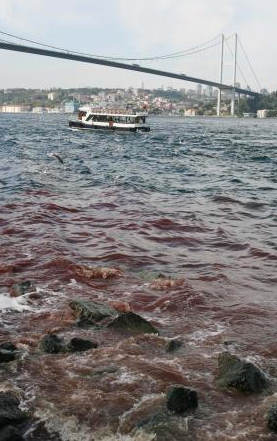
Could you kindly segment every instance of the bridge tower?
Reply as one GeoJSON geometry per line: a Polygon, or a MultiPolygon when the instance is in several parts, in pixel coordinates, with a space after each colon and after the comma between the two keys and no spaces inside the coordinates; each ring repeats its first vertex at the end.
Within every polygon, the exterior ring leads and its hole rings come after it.
{"type": "Polygon", "coordinates": [[[234,58],[233,77],[233,86],[231,102],[231,116],[234,117],[235,115],[235,101],[236,95],[235,91],[236,83],[237,65],[237,34],[235,34],[235,45],[234,58]]]}
{"type": "MultiPolygon", "coordinates": [[[[222,33],[221,40],[221,52],[220,71],[220,81],[219,81],[222,85],[223,75],[223,67],[224,49],[224,41],[225,37],[222,33]]],[[[217,116],[219,117],[221,114],[221,88],[218,88],[217,108],[217,116]]]]}

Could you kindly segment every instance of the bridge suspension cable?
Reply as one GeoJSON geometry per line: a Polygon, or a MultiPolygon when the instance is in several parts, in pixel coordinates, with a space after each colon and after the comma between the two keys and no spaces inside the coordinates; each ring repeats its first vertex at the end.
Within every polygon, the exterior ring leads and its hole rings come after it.
{"type": "MultiPolygon", "coordinates": [[[[238,41],[242,50],[248,65],[249,65],[250,68],[254,78],[259,90],[261,90],[261,85],[257,76],[251,64],[248,56],[243,46],[240,38],[238,36],[238,41]]],[[[239,62],[237,60],[237,67],[244,81],[245,81],[245,85],[249,87],[250,82],[246,79],[245,74],[239,62]]],[[[227,46],[233,58],[235,55],[234,53],[228,42],[233,36],[233,35],[227,39],[225,40],[227,44],[227,46]]]]}
{"type": "Polygon", "coordinates": [[[244,54],[248,64],[256,81],[259,88],[261,91],[261,85],[255,71],[254,70],[247,54],[242,43],[240,38],[238,36],[238,40],[241,48],[244,54]]]}
{"type": "MultiPolygon", "coordinates": [[[[176,52],[168,54],[145,57],[135,58],[124,57],[118,56],[119,57],[112,56],[108,56],[98,55],[87,53],[66,49],[32,40],[2,31],[0,31],[0,35],[1,34],[26,42],[53,49],[69,53],[87,56],[95,57],[101,59],[123,61],[149,61],[169,59],[176,58],[180,58],[204,51],[221,44],[220,35],[206,42],[199,45],[176,52]]],[[[5,42],[10,43],[10,41],[0,40],[5,42]]]]}
{"type": "MultiPolygon", "coordinates": [[[[248,81],[247,81],[241,68],[238,62],[237,61],[237,66],[239,71],[240,71],[241,74],[243,79],[244,79],[246,85],[248,85],[248,81]]],[[[233,57],[234,57],[234,53],[229,44],[228,41],[225,40],[227,44],[227,46],[232,56],[233,57]]]]}
{"type": "MultiPolygon", "coordinates": [[[[234,77],[234,83],[231,87],[229,83],[225,83],[210,80],[188,75],[183,73],[178,73],[162,69],[152,68],[129,62],[144,60],[144,61],[169,60],[178,59],[191,56],[191,55],[201,53],[219,45],[223,46],[223,41],[227,42],[230,51],[232,51],[228,42],[233,36],[230,36],[222,40],[222,36],[213,38],[205,43],[180,51],[164,55],[136,58],[109,57],[99,56],[95,56],[81,52],[72,51],[21,37],[0,30],[0,36],[4,35],[21,41],[16,43],[10,40],[0,38],[0,49],[15,51],[46,56],[55,58],[59,58],[112,67],[157,75],[205,85],[217,88],[221,90],[235,90],[239,93],[255,96],[260,94],[248,88],[244,89],[235,84],[235,74],[234,77]],[[28,42],[38,46],[26,46],[25,42],[28,42]],[[127,64],[121,61],[127,61],[127,64]]],[[[240,66],[238,68],[246,82],[245,77],[240,66]]],[[[251,65],[252,72],[254,76],[254,70],[251,65]]],[[[250,66],[249,57],[247,61],[250,66]]],[[[245,50],[243,50],[245,57],[246,55],[245,50]]],[[[234,65],[237,66],[237,61],[234,65]]],[[[237,59],[235,55],[234,60],[237,59]]]]}

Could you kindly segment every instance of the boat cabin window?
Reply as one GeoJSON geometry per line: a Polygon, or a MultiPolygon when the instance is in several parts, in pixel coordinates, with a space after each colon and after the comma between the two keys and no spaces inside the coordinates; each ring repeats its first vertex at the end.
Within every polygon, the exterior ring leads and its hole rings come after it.
{"type": "MultiPolygon", "coordinates": [[[[86,123],[87,122],[89,121],[111,123],[110,122],[116,123],[127,124],[144,124],[146,119],[145,116],[136,116],[116,115],[94,114],[89,114],[86,119],[86,123]]],[[[87,114],[85,113],[87,112],[79,112],[78,116],[79,118],[80,119],[87,114]]]]}
{"type": "Polygon", "coordinates": [[[145,116],[136,116],[135,119],[135,123],[138,124],[144,124],[145,122],[145,116]]]}

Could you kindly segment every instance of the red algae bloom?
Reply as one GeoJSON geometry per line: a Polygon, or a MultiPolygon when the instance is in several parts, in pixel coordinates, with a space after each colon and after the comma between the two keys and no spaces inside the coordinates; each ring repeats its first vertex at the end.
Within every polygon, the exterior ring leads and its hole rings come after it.
{"type": "Polygon", "coordinates": [[[178,288],[184,285],[184,279],[176,279],[162,278],[163,277],[155,279],[150,285],[150,288],[156,290],[160,290],[164,291],[165,290],[171,290],[177,288],[178,288]]]}
{"type": "Polygon", "coordinates": [[[126,302],[118,301],[111,301],[110,303],[109,301],[109,306],[110,306],[117,310],[118,311],[123,312],[127,312],[131,310],[131,309],[130,305],[126,302]]]}
{"type": "Polygon", "coordinates": [[[122,275],[121,271],[115,268],[101,267],[93,267],[79,266],[76,268],[76,272],[78,276],[85,277],[90,279],[99,278],[105,279],[122,275]]]}

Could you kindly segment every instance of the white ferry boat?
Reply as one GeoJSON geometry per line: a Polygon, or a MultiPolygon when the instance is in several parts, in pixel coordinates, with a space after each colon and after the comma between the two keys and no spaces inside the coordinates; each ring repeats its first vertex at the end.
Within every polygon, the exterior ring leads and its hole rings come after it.
{"type": "Polygon", "coordinates": [[[89,130],[101,129],[114,130],[122,130],[135,132],[140,131],[150,131],[150,127],[145,125],[146,119],[148,115],[146,112],[138,112],[125,110],[111,109],[95,109],[88,107],[80,107],[78,114],[77,121],[70,120],[69,123],[70,128],[74,129],[89,130]]]}

